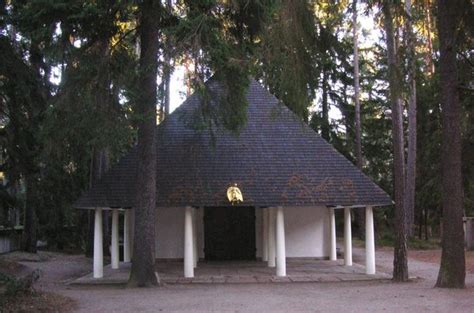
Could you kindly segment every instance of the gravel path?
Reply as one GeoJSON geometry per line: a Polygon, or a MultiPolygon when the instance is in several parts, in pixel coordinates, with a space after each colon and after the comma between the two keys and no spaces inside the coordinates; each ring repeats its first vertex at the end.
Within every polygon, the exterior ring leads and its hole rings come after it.
{"type": "MultiPolygon", "coordinates": [[[[41,287],[72,298],[77,301],[78,312],[418,312],[474,312],[474,274],[469,274],[466,280],[468,288],[461,290],[453,290],[433,288],[438,270],[438,265],[421,261],[409,260],[410,275],[420,277],[413,282],[401,284],[389,282],[351,282],[321,283],[265,284],[201,285],[169,285],[164,287],[148,289],[134,289],[103,287],[73,287],[65,286],[64,281],[77,277],[91,269],[90,261],[80,256],[55,255],[46,262],[22,262],[26,265],[39,268],[44,272],[41,287]]],[[[376,252],[377,270],[389,272],[392,266],[393,256],[391,251],[384,250],[376,252]]],[[[354,248],[354,260],[363,264],[363,249],[354,248]]]]}

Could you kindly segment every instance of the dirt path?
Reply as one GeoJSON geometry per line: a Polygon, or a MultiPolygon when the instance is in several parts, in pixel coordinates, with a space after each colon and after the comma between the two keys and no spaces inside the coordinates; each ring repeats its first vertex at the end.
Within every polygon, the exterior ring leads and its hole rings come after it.
{"type": "MultiPolygon", "coordinates": [[[[77,312],[418,312],[472,312],[474,305],[474,274],[469,274],[466,279],[468,288],[464,290],[433,289],[438,270],[438,264],[413,259],[409,261],[410,275],[420,277],[414,282],[402,284],[387,282],[354,282],[274,284],[197,285],[172,285],[151,289],[134,289],[103,287],[69,287],[64,282],[90,271],[91,265],[90,261],[80,256],[60,255],[56,254],[44,262],[22,262],[22,264],[42,269],[44,275],[39,287],[46,290],[53,291],[77,301],[77,312]]],[[[392,266],[393,256],[391,250],[383,249],[376,252],[377,270],[389,272],[392,266]]],[[[354,248],[354,261],[363,264],[364,256],[362,249],[354,248]]]]}

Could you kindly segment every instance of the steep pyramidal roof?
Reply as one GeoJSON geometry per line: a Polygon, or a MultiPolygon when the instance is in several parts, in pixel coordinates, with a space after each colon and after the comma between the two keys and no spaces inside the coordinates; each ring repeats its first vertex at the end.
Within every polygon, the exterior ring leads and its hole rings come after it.
{"type": "MultiPolygon", "coordinates": [[[[157,207],[208,206],[229,206],[226,194],[227,188],[236,183],[241,190],[245,201],[240,205],[249,206],[306,206],[325,205],[329,206],[388,205],[393,203],[387,194],[315,132],[306,125],[254,80],[248,88],[248,122],[238,136],[220,128],[214,129],[214,141],[207,130],[199,132],[187,126],[200,102],[197,93],[190,97],[157,128],[157,207]]],[[[74,206],[78,208],[111,207],[133,207],[137,158],[136,149],[132,149],[119,163],[111,168],[97,185],[83,194],[74,206]]],[[[208,83],[213,95],[222,93],[219,84],[215,81],[208,83]]]]}

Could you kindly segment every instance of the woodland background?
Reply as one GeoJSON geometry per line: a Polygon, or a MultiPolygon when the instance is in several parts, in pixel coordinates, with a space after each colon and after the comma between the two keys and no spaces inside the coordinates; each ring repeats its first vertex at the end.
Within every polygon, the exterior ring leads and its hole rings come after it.
{"type": "MultiPolygon", "coordinates": [[[[210,123],[221,123],[236,132],[245,122],[245,91],[249,75],[255,77],[286,105],[389,193],[394,196],[393,106],[390,97],[390,63],[397,70],[398,94],[401,108],[403,163],[408,182],[413,178],[414,203],[405,207],[407,228],[412,244],[422,245],[419,240],[439,239],[442,216],[442,180],[441,161],[442,123],[439,40],[437,29],[438,5],[430,0],[416,0],[407,7],[404,1],[361,1],[354,12],[354,1],[238,0],[216,1],[160,0],[154,16],[158,49],[156,57],[158,82],[156,89],[157,123],[167,117],[170,104],[170,74],[179,66],[184,66],[189,90],[201,90],[206,79],[215,74],[228,86],[231,94],[217,111],[201,112],[210,123]],[[363,29],[353,20],[363,16],[373,20],[376,29],[363,29]],[[359,45],[369,31],[381,35],[371,46],[359,45]],[[388,34],[393,38],[395,53],[389,61],[388,34]],[[329,111],[340,111],[340,118],[329,118],[329,111]],[[416,99],[416,111],[409,110],[412,99],[416,99]],[[416,133],[415,146],[409,138],[416,133]]],[[[140,2],[131,1],[17,0],[1,0],[0,5],[0,139],[2,184],[0,188],[0,225],[11,227],[19,220],[28,234],[25,249],[38,239],[47,241],[49,248],[90,251],[91,216],[87,212],[71,208],[73,201],[137,142],[137,129],[144,116],[138,108],[142,90],[140,82],[140,2]]],[[[455,29],[456,62],[461,110],[463,210],[465,216],[474,216],[474,57],[473,42],[474,19],[472,2],[459,0],[459,26],[455,29]]],[[[387,207],[376,211],[378,242],[391,244],[395,239],[395,207],[387,207]]],[[[362,229],[361,216],[356,216],[356,230],[362,229]]]]}

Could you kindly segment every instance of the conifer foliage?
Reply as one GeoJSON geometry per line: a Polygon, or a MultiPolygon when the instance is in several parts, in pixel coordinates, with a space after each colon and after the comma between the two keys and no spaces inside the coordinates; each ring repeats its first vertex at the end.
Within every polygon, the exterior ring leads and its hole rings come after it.
{"type": "MultiPolygon", "coordinates": [[[[473,75],[473,9],[470,1],[406,1],[405,6],[396,1],[231,0],[156,0],[126,1],[13,0],[0,2],[0,171],[3,182],[0,186],[0,226],[14,225],[13,212],[20,212],[23,227],[23,249],[35,253],[37,240],[45,240],[51,248],[90,250],[92,218],[84,212],[70,207],[81,192],[95,184],[102,174],[136,143],[145,161],[140,169],[140,189],[135,230],[140,242],[133,253],[140,259],[132,269],[131,286],[153,286],[159,282],[154,275],[154,200],[153,161],[160,150],[153,139],[155,125],[170,113],[170,81],[176,69],[185,65],[188,89],[201,93],[205,101],[210,92],[204,83],[208,78],[219,80],[226,90],[217,104],[203,101],[190,122],[198,130],[211,132],[215,126],[224,126],[237,136],[246,122],[246,91],[251,77],[256,78],[283,103],[388,192],[396,202],[394,206],[376,211],[378,236],[395,242],[394,279],[402,281],[409,279],[406,257],[409,244],[408,235],[426,239],[442,236],[442,261],[437,285],[441,287],[464,287],[462,216],[474,216],[474,113],[473,75]]],[[[355,231],[363,232],[363,221],[355,219],[355,231]]],[[[104,215],[107,229],[109,217],[104,215]]]]}

